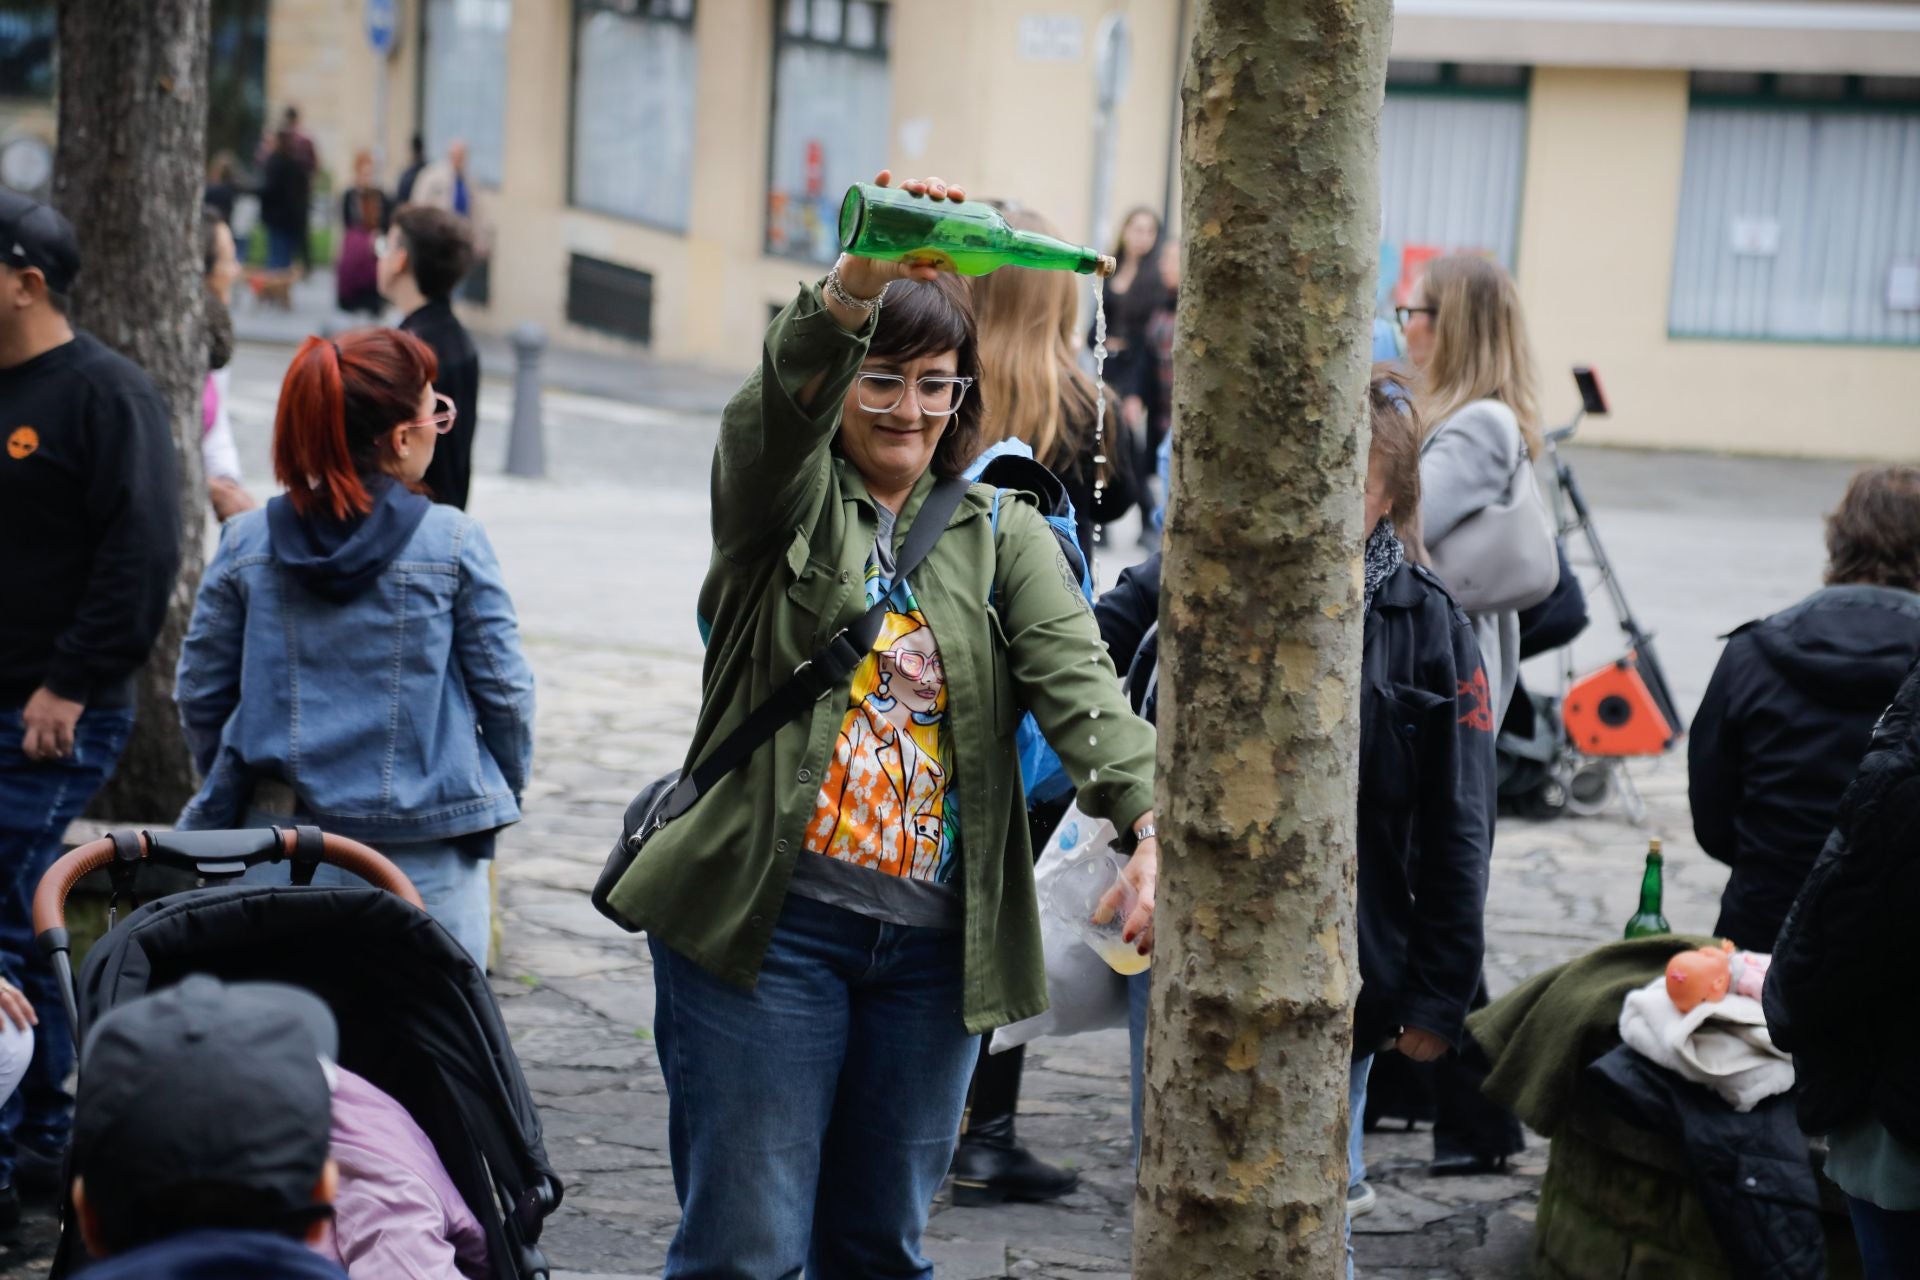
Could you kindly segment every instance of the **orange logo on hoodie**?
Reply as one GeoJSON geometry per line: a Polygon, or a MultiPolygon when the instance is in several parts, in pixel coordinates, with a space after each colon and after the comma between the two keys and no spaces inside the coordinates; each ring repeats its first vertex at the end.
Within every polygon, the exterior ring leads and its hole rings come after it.
{"type": "Polygon", "coordinates": [[[40,443],[40,439],[36,430],[30,426],[20,426],[9,435],[6,446],[8,456],[15,459],[24,459],[36,451],[40,443]]]}

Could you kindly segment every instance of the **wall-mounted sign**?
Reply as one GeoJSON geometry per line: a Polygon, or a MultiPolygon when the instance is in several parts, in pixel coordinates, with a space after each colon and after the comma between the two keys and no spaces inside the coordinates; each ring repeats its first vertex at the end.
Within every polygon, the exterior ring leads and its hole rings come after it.
{"type": "Polygon", "coordinates": [[[1084,56],[1084,22],[1079,16],[1052,14],[1028,14],[1021,18],[1018,29],[1018,56],[1022,61],[1061,63],[1080,62],[1084,56]]]}

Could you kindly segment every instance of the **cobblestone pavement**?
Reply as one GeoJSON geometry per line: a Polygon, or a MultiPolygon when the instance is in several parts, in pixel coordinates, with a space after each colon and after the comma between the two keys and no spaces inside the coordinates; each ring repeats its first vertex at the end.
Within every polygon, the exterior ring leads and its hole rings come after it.
{"type": "MultiPolygon", "coordinates": [[[[700,654],[692,622],[694,594],[705,565],[705,460],[713,419],[579,396],[549,398],[550,482],[479,477],[474,505],[500,551],[539,680],[538,756],[524,821],[503,837],[500,862],[506,943],[494,981],[526,1073],[545,1114],[548,1148],[569,1189],[545,1239],[551,1260],[576,1280],[656,1276],[677,1217],[666,1150],[666,1101],[651,1041],[652,988],[644,945],[600,920],[585,898],[627,800],[643,781],[677,764],[696,709],[700,654]]],[[[1636,604],[1657,631],[1681,705],[1695,705],[1718,649],[1716,634],[1810,590],[1820,570],[1819,513],[1839,495],[1843,467],[1583,452],[1579,464],[1636,604]]],[[[1058,1204],[968,1210],[937,1203],[927,1246],[945,1280],[1003,1276],[1118,1277],[1128,1274],[1131,1190],[1124,1036],[1114,1032],[1037,1045],[1029,1061],[1019,1129],[1031,1147],[1082,1172],[1082,1189],[1058,1204]]],[[[1646,836],[1662,835],[1668,848],[1667,914],[1678,929],[1710,929],[1724,872],[1698,854],[1686,816],[1684,761],[1675,757],[1633,770],[1648,810],[1640,826],[1621,813],[1542,824],[1503,819],[1497,838],[1488,915],[1490,980],[1495,990],[1612,937],[1634,908],[1646,836]]],[[[1430,1140],[1424,1132],[1371,1134],[1367,1152],[1380,1207],[1357,1224],[1360,1272],[1377,1277],[1523,1277],[1536,1192],[1546,1153],[1537,1140],[1506,1176],[1435,1181],[1422,1172],[1430,1140]]],[[[255,477],[262,474],[280,351],[245,351],[237,397],[243,452],[255,477]]],[[[47,1222],[37,1215],[0,1263],[0,1280],[43,1273],[28,1261],[45,1244],[47,1222]]],[[[483,401],[483,460],[503,449],[505,386],[489,383],[483,401]]],[[[1601,606],[1580,659],[1603,662],[1619,645],[1601,606]]],[[[1528,672],[1544,688],[1551,672],[1528,672]]]]}

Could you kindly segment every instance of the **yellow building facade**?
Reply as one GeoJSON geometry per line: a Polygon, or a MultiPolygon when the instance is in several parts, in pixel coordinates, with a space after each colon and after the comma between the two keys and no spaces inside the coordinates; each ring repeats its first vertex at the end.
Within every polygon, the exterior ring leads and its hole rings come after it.
{"type": "MultiPolygon", "coordinates": [[[[571,345],[625,351],[736,368],[752,362],[769,309],[820,268],[820,219],[859,165],[942,175],[1043,211],[1077,241],[1108,232],[1128,207],[1177,205],[1178,61],[1189,6],[1177,0],[893,0],[396,0],[396,47],[374,54],[359,0],[271,0],[268,101],[297,103],[336,174],[354,149],[378,143],[390,182],[417,127],[435,151],[453,135],[470,138],[494,251],[475,324],[498,330],[532,319],[571,345]],[[1117,17],[1125,26],[1124,89],[1101,131],[1101,67],[1117,17]]],[[[1398,0],[1384,144],[1383,314],[1395,283],[1424,253],[1477,249],[1503,259],[1521,284],[1553,417],[1573,409],[1572,364],[1598,368],[1616,412],[1591,438],[1646,446],[1869,458],[1912,458],[1920,443],[1920,4],[1710,0],[1398,0]]]]}

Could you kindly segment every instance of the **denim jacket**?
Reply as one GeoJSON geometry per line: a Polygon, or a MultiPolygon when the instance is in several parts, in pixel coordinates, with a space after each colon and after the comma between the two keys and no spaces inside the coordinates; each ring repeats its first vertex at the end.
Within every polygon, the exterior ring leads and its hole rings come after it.
{"type": "Polygon", "coordinates": [[[516,820],[532,758],[533,676],[520,647],[516,619],[494,552],[479,523],[454,507],[434,506],[371,587],[343,604],[309,592],[273,554],[266,511],[249,512],[229,522],[201,587],[176,674],[176,693],[183,729],[204,783],[178,819],[182,829],[223,828],[243,820],[256,779],[276,779],[293,788],[303,811],[330,832],[375,843],[438,840],[487,831],[516,820]]]}

